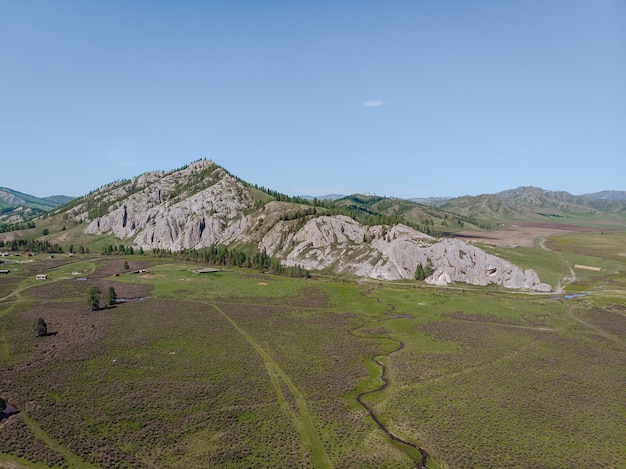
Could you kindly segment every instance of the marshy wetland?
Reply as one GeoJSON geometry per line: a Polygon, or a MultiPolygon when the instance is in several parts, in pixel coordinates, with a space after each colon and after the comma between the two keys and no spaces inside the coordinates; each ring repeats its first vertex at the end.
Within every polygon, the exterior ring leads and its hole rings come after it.
{"type": "Polygon", "coordinates": [[[401,468],[420,467],[423,459],[418,447],[428,454],[427,468],[489,468],[626,467],[626,430],[626,234],[579,233],[548,237],[533,247],[493,250],[524,267],[534,267],[555,286],[561,279],[565,294],[587,294],[555,300],[555,294],[533,294],[459,284],[442,289],[416,281],[386,282],[319,274],[307,279],[285,278],[242,268],[198,274],[196,264],[145,255],[11,258],[6,264],[11,273],[0,278],[0,395],[20,411],[0,423],[0,467],[131,467],[135,468],[232,467],[401,468]],[[113,287],[121,299],[143,298],[89,312],[87,289],[113,287]],[[50,336],[34,337],[31,323],[44,317],[50,336]],[[599,265],[602,272],[573,271],[574,264],[599,265]],[[34,280],[38,273],[48,274],[48,280],[34,280]]]}

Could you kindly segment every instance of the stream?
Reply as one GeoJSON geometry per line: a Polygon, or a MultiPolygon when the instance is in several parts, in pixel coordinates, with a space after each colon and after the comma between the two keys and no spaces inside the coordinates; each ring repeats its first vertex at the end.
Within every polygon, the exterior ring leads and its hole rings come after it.
{"type": "MultiPolygon", "coordinates": [[[[427,463],[428,455],[426,451],[418,445],[407,441],[395,435],[382,423],[373,410],[363,399],[364,396],[382,391],[387,388],[389,382],[386,376],[387,371],[385,365],[374,357],[370,358],[381,368],[380,380],[381,384],[378,388],[362,392],[357,395],[356,399],[359,404],[363,406],[377,426],[394,441],[400,443],[416,450],[421,454],[421,461],[413,459],[417,469],[427,469],[427,463]]],[[[385,337],[385,339],[390,340],[397,343],[398,347],[386,354],[388,356],[404,348],[404,343],[398,340],[385,337]]],[[[358,330],[366,324],[365,322],[350,332],[354,337],[365,338],[367,337],[356,335],[354,331],[358,330]]],[[[396,309],[394,305],[386,303],[390,308],[387,313],[390,314],[396,309]]],[[[366,296],[369,291],[362,293],[366,296]]],[[[381,302],[380,299],[376,299],[377,302],[381,302]]]]}

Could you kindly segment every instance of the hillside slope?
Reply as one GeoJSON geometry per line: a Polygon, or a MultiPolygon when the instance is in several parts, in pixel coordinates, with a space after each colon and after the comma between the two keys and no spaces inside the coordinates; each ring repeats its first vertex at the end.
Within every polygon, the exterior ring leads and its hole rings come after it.
{"type": "Polygon", "coordinates": [[[66,196],[53,196],[40,198],[5,187],[0,187],[0,222],[9,223],[18,223],[23,221],[30,217],[46,212],[62,205],[72,200],[72,197],[66,196]]]}
{"type": "Polygon", "coordinates": [[[110,234],[144,249],[165,249],[174,251],[221,245],[247,246],[277,258],[286,266],[301,265],[309,269],[334,271],[381,279],[409,279],[414,277],[419,265],[428,270],[428,282],[441,285],[453,282],[465,282],[478,285],[495,284],[509,287],[549,291],[550,286],[542,283],[532,270],[523,271],[516,266],[456,239],[437,239],[402,224],[364,225],[345,215],[334,214],[330,208],[280,200],[243,182],[209,160],[200,160],[176,171],[147,173],[128,181],[108,185],[75,202],[69,212],[75,220],[86,224],[85,232],[94,235],[110,234]]]}
{"type": "Polygon", "coordinates": [[[476,196],[467,196],[433,202],[433,206],[467,217],[476,217],[482,220],[505,220],[509,219],[524,220],[539,220],[548,218],[571,217],[582,217],[598,215],[602,213],[621,215],[626,214],[626,192],[620,191],[605,191],[597,193],[577,196],[564,191],[552,191],[534,187],[521,187],[492,194],[487,194],[476,196]]]}

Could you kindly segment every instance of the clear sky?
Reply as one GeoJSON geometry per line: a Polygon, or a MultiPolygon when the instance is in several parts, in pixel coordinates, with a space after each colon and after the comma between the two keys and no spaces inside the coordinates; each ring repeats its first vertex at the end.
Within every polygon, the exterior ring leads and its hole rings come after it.
{"type": "Polygon", "coordinates": [[[146,171],[175,169],[201,158],[210,158],[244,180],[294,195],[369,193],[399,197],[478,195],[528,185],[580,194],[608,189],[626,190],[626,3],[622,0],[323,1],[64,1],[0,0],[0,185],[34,195],[81,195],[112,181],[136,176],[146,171]]]}

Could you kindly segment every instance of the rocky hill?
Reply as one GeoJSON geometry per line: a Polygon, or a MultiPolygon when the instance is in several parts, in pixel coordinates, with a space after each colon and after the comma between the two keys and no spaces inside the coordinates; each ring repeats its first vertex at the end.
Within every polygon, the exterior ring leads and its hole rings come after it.
{"type": "Polygon", "coordinates": [[[531,270],[523,271],[510,263],[457,239],[437,239],[403,225],[387,226],[380,225],[365,227],[347,216],[319,216],[308,221],[298,230],[293,230],[287,223],[279,222],[262,238],[260,245],[270,255],[279,257],[287,265],[301,265],[308,269],[325,269],[341,273],[351,273],[372,278],[392,280],[413,278],[419,265],[428,267],[430,274],[425,280],[430,284],[444,285],[454,282],[462,282],[477,285],[497,284],[505,287],[549,291],[550,285],[541,283],[535,272],[531,270]]]}
{"type": "Polygon", "coordinates": [[[550,286],[541,282],[534,271],[521,269],[460,240],[435,238],[403,224],[363,224],[350,217],[339,214],[346,207],[339,205],[313,205],[303,200],[299,203],[281,198],[243,182],[209,160],[202,160],[172,172],[150,172],[130,180],[107,185],[67,206],[67,215],[84,224],[85,233],[95,235],[110,234],[139,248],[178,250],[223,245],[247,246],[279,259],[285,266],[300,265],[311,270],[323,270],[389,280],[414,278],[419,266],[428,273],[426,282],[441,285],[457,281],[478,285],[497,284],[505,287],[549,291],[550,286]]]}

